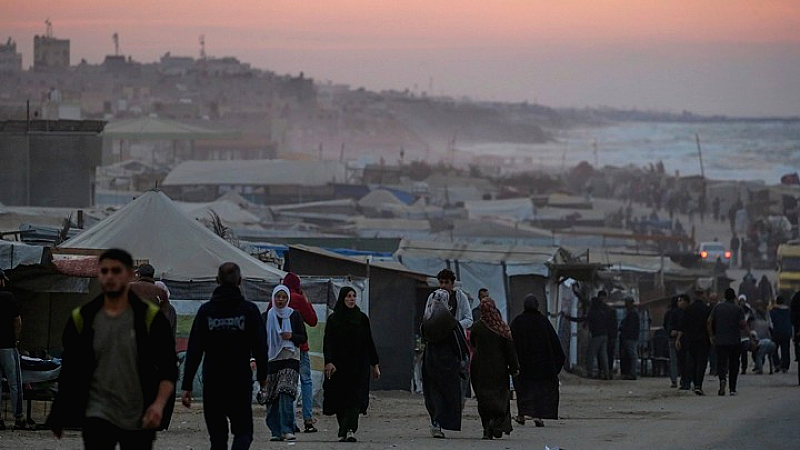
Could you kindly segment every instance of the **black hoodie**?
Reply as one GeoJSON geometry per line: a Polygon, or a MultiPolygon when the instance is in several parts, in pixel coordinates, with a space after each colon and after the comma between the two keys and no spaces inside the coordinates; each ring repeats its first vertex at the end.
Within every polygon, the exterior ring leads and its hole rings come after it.
{"type": "Polygon", "coordinates": [[[257,369],[257,381],[263,381],[266,377],[265,329],[259,310],[255,304],[244,299],[238,286],[221,285],[214,290],[210,300],[201,306],[194,320],[188,344],[182,390],[191,391],[194,377],[204,353],[203,372],[204,386],[215,389],[250,389],[252,385],[251,357],[255,358],[257,369]]]}

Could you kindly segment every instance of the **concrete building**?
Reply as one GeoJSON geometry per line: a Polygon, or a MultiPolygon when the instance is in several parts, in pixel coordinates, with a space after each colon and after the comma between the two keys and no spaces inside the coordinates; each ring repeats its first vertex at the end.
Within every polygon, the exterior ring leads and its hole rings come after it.
{"type": "Polygon", "coordinates": [[[22,56],[17,50],[16,42],[9,37],[7,42],[4,44],[0,44],[0,73],[7,74],[18,73],[22,71],[22,56]]]}
{"type": "Polygon", "coordinates": [[[66,39],[58,39],[48,35],[42,36],[34,36],[34,70],[50,70],[67,69],[70,65],[70,40],[66,39]]]}
{"type": "Polygon", "coordinates": [[[0,191],[0,203],[11,206],[83,207],[92,206],[94,172],[100,162],[102,147],[102,132],[106,122],[94,121],[61,120],[57,121],[36,120],[32,121],[0,121],[0,178],[3,182],[0,191]]]}

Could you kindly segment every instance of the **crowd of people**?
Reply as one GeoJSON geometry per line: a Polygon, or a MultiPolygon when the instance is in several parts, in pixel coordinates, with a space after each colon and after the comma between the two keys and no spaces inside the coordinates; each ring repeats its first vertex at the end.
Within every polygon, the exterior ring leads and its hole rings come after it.
{"type": "Polygon", "coordinates": [[[707,369],[710,375],[718,377],[719,383],[718,395],[737,395],[737,376],[746,374],[749,368],[755,374],[763,374],[765,362],[769,364],[769,373],[788,371],[791,363],[790,344],[794,334],[796,355],[800,331],[800,291],[793,296],[790,307],[784,297],[766,297],[767,301],[755,294],[752,303],[748,299],[749,283],[742,282],[738,296],[734,289],[727,287],[720,302],[716,294],[697,288],[694,293],[694,300],[684,293],[676,297],[664,318],[663,326],[669,337],[669,350],[671,387],[683,390],[693,390],[696,395],[705,395],[703,384],[707,369]]]}
{"type": "Polygon", "coordinates": [[[489,292],[482,288],[479,294],[480,302],[476,312],[470,311],[466,295],[455,287],[455,275],[450,269],[444,269],[437,274],[440,288],[432,293],[426,302],[421,325],[421,334],[425,343],[422,360],[422,385],[426,408],[430,417],[430,431],[433,438],[445,438],[444,430],[461,431],[461,417],[470,383],[475,396],[483,429],[483,439],[496,439],[512,432],[511,391],[513,386],[517,397],[517,414],[512,418],[520,425],[532,419],[537,427],[544,426],[544,419],[557,419],[559,398],[558,374],[562,369],[565,357],[556,333],[549,321],[539,310],[538,298],[531,294],[524,300],[524,312],[514,319],[510,326],[505,322],[489,292]]]}
{"type": "MultiPolygon", "coordinates": [[[[63,337],[64,348],[59,390],[46,425],[60,439],[64,429],[80,428],[86,449],[151,448],[157,431],[168,429],[178,381],[178,368],[175,350],[175,309],[169,302],[169,289],[154,279],[154,268],[146,263],[134,271],[132,256],[124,250],[110,249],[98,257],[98,279],[102,294],[71,313],[63,337]]],[[[485,439],[497,439],[512,432],[512,423],[544,426],[544,419],[558,419],[559,377],[566,358],[557,334],[533,293],[524,298],[524,311],[507,324],[487,289],[480,289],[478,307],[472,310],[467,294],[456,287],[456,274],[445,268],[437,274],[439,286],[428,298],[421,319],[422,355],[421,382],[432,438],[445,438],[444,431],[460,431],[466,398],[474,393],[485,439]],[[512,389],[516,397],[516,414],[512,414],[512,389]]],[[[257,401],[266,408],[266,425],[273,441],[295,441],[300,430],[295,417],[295,400],[301,396],[304,433],[316,433],[312,411],[307,326],[317,326],[317,317],[295,274],[290,273],[273,290],[269,306],[263,315],[254,303],[245,299],[240,288],[242,276],[238,265],[228,262],[219,266],[216,289],[196,314],[189,338],[180,398],[186,408],[192,407],[194,378],[202,363],[203,385],[203,411],[212,449],[227,448],[229,433],[233,435],[232,449],[248,449],[253,442],[253,370],[258,384],[257,401]]],[[[669,337],[671,386],[705,396],[703,384],[709,362],[719,381],[718,395],[737,395],[737,378],[750,368],[760,375],[768,362],[770,372],[789,370],[792,329],[797,347],[800,324],[800,291],[792,298],[790,307],[782,296],[767,303],[758,298],[748,303],[749,283],[742,282],[740,294],[726,288],[719,303],[715,294],[697,288],[692,298],[685,294],[678,295],[664,318],[664,329],[669,337]]],[[[355,289],[343,287],[327,320],[323,339],[324,371],[322,414],[336,416],[340,442],[356,442],[360,416],[368,411],[370,379],[380,380],[379,360],[368,316],[359,309],[355,289]]],[[[568,320],[587,323],[591,335],[586,362],[588,376],[610,379],[609,354],[619,340],[622,379],[638,378],[637,348],[640,332],[639,310],[633,298],[625,298],[625,315],[619,323],[605,291],[600,290],[583,317],[565,316],[568,320]]],[[[5,292],[0,297],[4,317],[11,317],[10,326],[0,327],[0,366],[13,388],[20,365],[8,367],[7,341],[18,340],[22,322],[5,292]]],[[[24,427],[21,399],[14,401],[15,427],[24,427]]],[[[8,280],[0,271],[0,284],[8,280]]]]}

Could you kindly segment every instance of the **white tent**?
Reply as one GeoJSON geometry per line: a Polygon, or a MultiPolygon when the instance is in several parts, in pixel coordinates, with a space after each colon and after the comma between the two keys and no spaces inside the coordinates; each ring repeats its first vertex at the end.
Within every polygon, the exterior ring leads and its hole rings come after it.
{"type": "Polygon", "coordinates": [[[240,267],[244,278],[278,283],[286,273],[256,259],[218,236],[198,222],[190,219],[161,191],[149,191],[93,227],[61,244],[60,248],[93,249],[121,248],[130,252],[135,259],[146,259],[155,267],[157,277],[177,281],[196,281],[213,280],[216,276],[219,265],[224,262],[236,262],[240,267]]]}
{"type": "MultiPolygon", "coordinates": [[[[521,275],[532,275],[547,279],[550,274],[548,263],[554,260],[558,248],[553,246],[543,247],[533,247],[513,245],[484,245],[448,242],[428,242],[403,239],[393,257],[410,270],[434,276],[442,268],[449,267],[456,273],[462,288],[473,297],[472,307],[477,306],[477,293],[480,288],[488,288],[502,316],[508,318],[509,304],[508,278],[521,275]]],[[[559,311],[558,305],[549,305],[548,311],[559,311]]]]}

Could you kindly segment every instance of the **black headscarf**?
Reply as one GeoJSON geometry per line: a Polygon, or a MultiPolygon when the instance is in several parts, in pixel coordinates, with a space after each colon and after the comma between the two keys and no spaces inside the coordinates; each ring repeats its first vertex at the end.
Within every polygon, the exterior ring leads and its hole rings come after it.
{"type": "Polygon", "coordinates": [[[344,322],[351,325],[359,325],[361,320],[361,313],[360,308],[356,305],[352,308],[348,308],[345,303],[345,298],[349,292],[356,292],[353,288],[345,285],[339,292],[337,302],[334,308],[334,313],[344,322]]]}
{"type": "Polygon", "coordinates": [[[534,294],[528,294],[524,299],[524,304],[523,304],[525,312],[539,312],[539,302],[534,294]]]}

